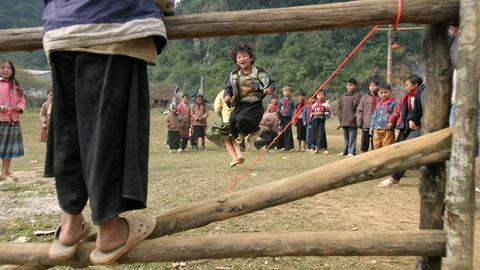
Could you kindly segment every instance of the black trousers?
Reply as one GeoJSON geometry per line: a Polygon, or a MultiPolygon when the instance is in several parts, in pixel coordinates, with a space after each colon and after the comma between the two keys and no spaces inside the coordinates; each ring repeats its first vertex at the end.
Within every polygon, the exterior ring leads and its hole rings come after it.
{"type": "Polygon", "coordinates": [[[302,141],[306,141],[306,127],[303,123],[303,120],[301,119],[299,119],[296,126],[297,134],[297,142],[298,140],[302,141]]]}
{"type": "Polygon", "coordinates": [[[327,149],[328,146],[325,125],[325,119],[319,118],[314,118],[313,123],[313,135],[315,139],[316,148],[319,149],[327,149]]]}
{"type": "Polygon", "coordinates": [[[181,140],[179,131],[168,131],[168,141],[169,149],[171,150],[175,150],[180,149],[181,140]]]}
{"type": "Polygon", "coordinates": [[[371,146],[372,151],[373,149],[372,135],[369,132],[369,130],[366,130],[362,129],[361,144],[361,150],[362,152],[366,152],[369,150],[370,144],[371,146]]]}
{"type": "MultiPolygon", "coordinates": [[[[285,151],[288,151],[294,148],[293,134],[291,125],[284,131],[283,136],[283,147],[285,151]]],[[[288,123],[292,120],[292,117],[290,116],[283,116],[281,120],[281,123],[282,131],[288,123]]]]}
{"type": "Polygon", "coordinates": [[[51,54],[51,65],[54,93],[52,106],[54,154],[53,169],[60,206],[66,213],[75,214],[81,213],[89,198],[92,215],[92,219],[95,224],[100,224],[124,211],[146,207],[149,134],[149,98],[146,62],[131,57],[73,52],[56,52],[51,54]]]}
{"type": "Polygon", "coordinates": [[[230,116],[230,123],[231,133],[233,138],[238,138],[238,135],[241,134],[245,136],[259,130],[259,125],[261,121],[264,111],[261,99],[260,101],[249,103],[251,102],[241,102],[237,105],[233,111],[230,116]]]}
{"type": "MultiPolygon", "coordinates": [[[[418,137],[422,134],[421,133],[420,129],[419,129],[415,131],[407,130],[400,130],[395,142],[399,142],[407,140],[418,137]]],[[[392,174],[392,178],[398,181],[400,181],[403,176],[405,175],[406,171],[402,171],[397,173],[392,174]]]]}

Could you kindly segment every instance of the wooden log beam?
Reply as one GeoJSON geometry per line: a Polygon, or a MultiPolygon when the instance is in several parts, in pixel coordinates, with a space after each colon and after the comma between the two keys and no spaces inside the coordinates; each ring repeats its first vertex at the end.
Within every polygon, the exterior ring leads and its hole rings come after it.
{"type": "MultiPolygon", "coordinates": [[[[423,42],[426,73],[426,91],[423,98],[424,109],[424,113],[422,121],[422,133],[427,134],[439,130],[448,126],[448,121],[449,109],[451,101],[451,83],[453,70],[450,61],[450,55],[447,41],[446,28],[446,24],[424,25],[424,42],[423,42]]],[[[435,229],[442,230],[444,225],[443,218],[443,214],[445,195],[446,171],[446,166],[445,162],[440,162],[420,167],[420,175],[419,192],[421,200],[420,207],[420,229],[435,229]]],[[[442,257],[419,257],[417,260],[417,269],[441,270],[442,257]]]]}
{"type": "Polygon", "coordinates": [[[157,217],[157,227],[151,237],[158,237],[204,226],[213,222],[227,219],[300,199],[338,188],[389,175],[393,172],[402,171],[428,164],[441,162],[448,159],[451,140],[451,129],[446,129],[417,138],[395,144],[357,156],[342,160],[296,175],[277,181],[212,199],[195,203],[188,206],[180,207],[164,212],[157,217]]]}
{"type": "MultiPolygon", "coordinates": [[[[360,0],[355,1],[327,4],[271,9],[241,11],[206,13],[166,17],[165,22],[169,39],[184,39],[242,35],[266,34],[317,30],[337,28],[356,28],[369,26],[377,24],[389,24],[395,22],[397,11],[397,1],[381,0],[360,0]]],[[[454,20],[458,17],[459,0],[403,0],[403,11],[401,19],[402,23],[420,23],[430,24],[454,20]]],[[[42,27],[13,29],[0,30],[0,51],[16,51],[25,50],[29,51],[42,48],[42,27]]]]}
{"type": "Polygon", "coordinates": [[[447,261],[448,269],[473,269],[475,216],[476,207],[475,202],[475,157],[477,153],[478,89],[479,83],[476,77],[477,62],[478,45],[477,40],[479,16],[479,5],[478,0],[461,0],[459,44],[455,106],[455,132],[453,139],[450,166],[450,174],[447,185],[446,215],[447,233],[447,261]]]}
{"type": "MultiPolygon", "coordinates": [[[[144,241],[120,258],[118,263],[142,263],[230,258],[295,256],[414,256],[418,255],[427,256],[444,256],[446,239],[445,232],[440,230],[424,231],[386,231],[342,232],[307,232],[285,233],[236,233],[232,234],[184,237],[167,237],[144,241]]],[[[49,243],[5,243],[0,246],[0,263],[7,263],[21,265],[35,265],[46,266],[67,265],[75,267],[84,267],[91,265],[89,254],[94,247],[94,243],[86,243],[81,245],[77,253],[70,261],[62,262],[49,259],[48,255],[49,243]]]]}

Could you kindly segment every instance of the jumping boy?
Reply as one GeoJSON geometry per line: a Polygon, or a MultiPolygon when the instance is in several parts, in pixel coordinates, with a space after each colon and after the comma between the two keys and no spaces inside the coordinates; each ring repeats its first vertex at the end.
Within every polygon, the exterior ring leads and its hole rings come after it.
{"type": "Polygon", "coordinates": [[[235,108],[230,117],[230,126],[232,138],[231,142],[238,156],[232,156],[231,168],[244,161],[243,156],[240,152],[240,144],[245,137],[249,143],[253,143],[261,132],[259,127],[264,111],[262,103],[262,99],[268,94],[272,94],[276,86],[275,81],[268,75],[264,69],[254,66],[255,56],[254,50],[252,46],[245,44],[239,44],[232,49],[230,56],[232,60],[236,63],[238,69],[230,73],[228,82],[225,87],[224,100],[227,104],[232,104],[235,108]]]}
{"type": "Polygon", "coordinates": [[[370,130],[371,118],[372,114],[375,109],[378,102],[378,97],[377,93],[378,89],[378,83],[375,79],[371,79],[368,86],[369,90],[368,93],[364,94],[361,99],[357,108],[356,116],[357,122],[357,126],[362,130],[361,143],[361,152],[367,152],[370,146],[371,139],[370,130]]]}
{"type": "Polygon", "coordinates": [[[291,121],[295,111],[295,103],[291,95],[291,86],[285,86],[282,91],[284,96],[279,102],[278,112],[280,112],[282,116],[281,122],[282,130],[284,130],[283,134],[279,138],[278,149],[284,148],[284,151],[289,151],[294,149],[294,145],[293,136],[291,125],[286,129],[285,128],[291,121]]]}
{"type": "Polygon", "coordinates": [[[347,92],[341,96],[338,105],[338,117],[340,124],[343,130],[345,147],[344,146],[344,151],[339,154],[342,156],[354,156],[356,152],[357,127],[356,114],[357,108],[361,98],[362,97],[360,93],[356,92],[357,82],[355,78],[350,78],[347,82],[346,86],[347,92]]]}

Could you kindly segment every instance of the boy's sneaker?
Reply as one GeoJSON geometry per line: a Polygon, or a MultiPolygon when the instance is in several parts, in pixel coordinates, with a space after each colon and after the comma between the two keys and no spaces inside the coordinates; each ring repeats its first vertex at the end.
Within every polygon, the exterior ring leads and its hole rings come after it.
{"type": "Polygon", "coordinates": [[[180,153],[184,151],[184,150],[180,148],[181,149],[177,149],[177,152],[180,153]]]}
{"type": "Polygon", "coordinates": [[[201,149],[201,150],[206,151],[205,145],[204,147],[202,144],[201,149]]]}
{"type": "Polygon", "coordinates": [[[350,153],[346,156],[349,157],[354,157],[355,155],[350,153]]]}
{"type": "Polygon", "coordinates": [[[475,187],[475,191],[478,193],[480,193],[480,188],[479,187],[475,187]]]}
{"type": "Polygon", "coordinates": [[[322,153],[325,154],[329,154],[329,152],[330,151],[326,150],[322,153]]]}
{"type": "Polygon", "coordinates": [[[400,184],[398,180],[395,180],[389,177],[390,178],[385,179],[385,180],[378,184],[378,187],[389,187],[400,184]]]}
{"type": "Polygon", "coordinates": [[[172,150],[170,150],[167,152],[171,154],[172,152],[172,150]]]}
{"type": "Polygon", "coordinates": [[[337,155],[341,156],[345,156],[347,155],[342,152],[337,155]]]}

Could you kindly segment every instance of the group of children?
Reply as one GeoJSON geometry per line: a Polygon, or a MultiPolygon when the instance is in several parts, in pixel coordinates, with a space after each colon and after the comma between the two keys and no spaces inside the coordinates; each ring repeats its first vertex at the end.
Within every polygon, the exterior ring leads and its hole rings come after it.
{"type": "Polygon", "coordinates": [[[167,143],[169,146],[169,153],[185,151],[189,139],[193,150],[206,150],[205,145],[205,133],[207,126],[207,119],[209,115],[208,108],[202,95],[197,95],[193,104],[190,106],[189,102],[190,98],[188,94],[183,94],[182,100],[178,106],[173,103],[169,105],[169,111],[165,118],[166,126],[168,130],[167,139],[167,143]],[[201,145],[199,149],[198,145],[199,138],[201,141],[201,145]]]}
{"type": "MultiPolygon", "coordinates": [[[[270,145],[279,134],[280,135],[274,147],[288,151],[295,150],[291,121],[296,127],[297,151],[329,154],[325,124],[331,113],[330,103],[326,98],[325,91],[321,90],[307,100],[305,92],[299,91],[295,102],[290,85],[282,89],[283,96],[281,99],[273,93],[277,85],[264,69],[254,66],[255,54],[252,46],[245,44],[239,44],[231,50],[231,58],[238,68],[226,77],[224,88],[217,97],[215,103],[215,111],[222,116],[222,121],[230,130],[224,138],[225,146],[232,159],[230,166],[235,166],[244,162],[244,157],[239,145],[244,142],[259,149],[270,145]],[[265,114],[262,101],[265,96],[272,94],[270,103],[265,114]]],[[[424,87],[422,80],[418,75],[411,75],[404,82],[405,95],[397,102],[388,83],[380,85],[376,80],[369,80],[369,91],[363,95],[357,91],[357,81],[353,77],[346,82],[346,92],[339,97],[337,108],[337,116],[344,135],[344,148],[340,156],[356,156],[357,130],[361,128],[361,151],[366,152],[370,148],[375,149],[420,135],[420,120],[422,116],[421,98],[424,87]],[[395,141],[395,128],[399,131],[395,141]]],[[[194,149],[198,149],[198,138],[202,139],[200,149],[205,149],[205,136],[208,114],[208,109],[201,94],[197,96],[193,105],[189,107],[189,95],[184,95],[182,101],[178,106],[172,105],[166,119],[168,130],[168,141],[171,151],[184,151],[189,138],[194,149]]],[[[379,186],[390,186],[399,182],[404,173],[393,174],[379,186]]]]}

